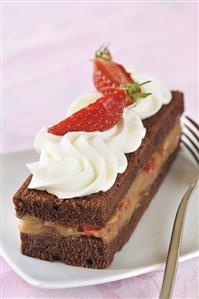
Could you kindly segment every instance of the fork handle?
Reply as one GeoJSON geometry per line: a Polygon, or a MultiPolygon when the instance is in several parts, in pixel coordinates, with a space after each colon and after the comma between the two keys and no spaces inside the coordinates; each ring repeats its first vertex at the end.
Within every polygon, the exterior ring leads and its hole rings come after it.
{"type": "Polygon", "coordinates": [[[171,298],[174,283],[176,274],[177,266],[182,237],[183,228],[185,216],[190,196],[197,182],[199,176],[195,176],[194,180],[184,195],[181,202],[179,206],[176,214],[174,223],[170,242],[167,258],[165,270],[159,299],[167,299],[171,298]]]}

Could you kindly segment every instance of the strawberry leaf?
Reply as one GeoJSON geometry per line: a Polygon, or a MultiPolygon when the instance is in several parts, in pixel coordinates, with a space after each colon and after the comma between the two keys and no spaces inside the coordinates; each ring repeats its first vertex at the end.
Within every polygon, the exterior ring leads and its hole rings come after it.
{"type": "Polygon", "coordinates": [[[134,95],[134,99],[141,98],[145,98],[152,94],[153,93],[145,93],[139,92],[135,94],[134,95]]]}
{"type": "Polygon", "coordinates": [[[152,81],[148,81],[144,82],[140,83],[140,84],[136,82],[134,83],[129,83],[124,86],[123,86],[118,89],[122,89],[126,91],[128,95],[131,100],[135,100],[139,98],[145,98],[152,94],[151,93],[141,92],[141,91],[140,87],[146,84],[151,82],[152,81]]]}

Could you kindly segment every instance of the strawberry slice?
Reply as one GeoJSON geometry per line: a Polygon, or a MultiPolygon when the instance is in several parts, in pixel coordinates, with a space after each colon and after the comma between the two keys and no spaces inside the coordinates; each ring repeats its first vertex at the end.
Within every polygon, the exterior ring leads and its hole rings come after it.
{"type": "Polygon", "coordinates": [[[93,79],[96,89],[100,92],[105,95],[112,92],[116,89],[120,88],[127,91],[127,105],[131,104],[138,98],[145,98],[152,93],[147,93],[141,92],[141,86],[150,82],[151,81],[144,82],[140,84],[136,83],[132,78],[130,72],[129,74],[122,65],[117,63],[112,60],[112,55],[107,47],[102,47],[95,53],[94,68],[93,79]]]}
{"type": "Polygon", "coordinates": [[[123,110],[127,103],[127,98],[125,90],[115,90],[114,92],[106,95],[102,97],[95,102],[80,110],[75,113],[64,120],[53,126],[48,129],[48,132],[60,136],[64,135],[68,132],[73,131],[83,131],[87,132],[100,131],[104,131],[111,128],[118,122],[121,117],[123,110]]]}
{"type": "Polygon", "coordinates": [[[96,53],[94,63],[94,69],[93,78],[96,89],[100,92],[104,94],[107,94],[111,92],[116,88],[129,83],[134,83],[134,81],[131,76],[130,73],[127,72],[123,66],[119,64],[112,61],[112,57],[110,52],[108,48],[104,47],[105,48],[100,48],[96,53]]]}

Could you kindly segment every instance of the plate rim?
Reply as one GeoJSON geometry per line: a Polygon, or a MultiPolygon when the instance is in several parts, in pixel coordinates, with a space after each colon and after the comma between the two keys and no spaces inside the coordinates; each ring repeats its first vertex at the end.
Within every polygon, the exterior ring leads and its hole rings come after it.
{"type": "MultiPolygon", "coordinates": [[[[11,260],[2,247],[1,250],[1,255],[8,264],[20,277],[33,286],[45,289],[56,289],[71,288],[98,285],[125,279],[130,278],[144,274],[154,271],[163,270],[164,268],[165,262],[161,263],[154,264],[143,267],[131,269],[132,268],[126,269],[110,269],[112,270],[106,269],[88,269],[94,272],[98,271],[109,272],[114,272],[110,274],[110,275],[98,278],[91,278],[79,281],[68,282],[67,280],[63,282],[55,282],[52,286],[52,282],[48,282],[40,280],[35,279],[30,276],[26,274],[11,260]]],[[[198,250],[182,255],[180,255],[179,260],[180,263],[191,259],[199,256],[199,250],[198,250]]],[[[81,269],[81,271],[88,270],[86,269],[80,267],[74,267],[81,269]]],[[[68,266],[71,267],[75,266],[68,266]]]]}

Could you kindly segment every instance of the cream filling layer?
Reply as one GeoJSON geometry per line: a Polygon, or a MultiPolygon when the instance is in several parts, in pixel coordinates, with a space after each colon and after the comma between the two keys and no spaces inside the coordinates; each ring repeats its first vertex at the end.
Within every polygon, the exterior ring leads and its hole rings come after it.
{"type": "Polygon", "coordinates": [[[91,227],[86,225],[82,228],[78,227],[72,227],[64,225],[49,221],[43,221],[35,217],[30,216],[26,216],[21,220],[19,229],[22,233],[38,235],[48,233],[57,233],[65,237],[70,236],[75,236],[86,235],[93,236],[101,238],[108,243],[115,238],[118,232],[130,219],[135,210],[138,208],[142,199],[149,191],[151,186],[158,176],[160,172],[161,168],[164,163],[176,148],[179,142],[181,131],[180,121],[178,120],[176,124],[167,136],[159,149],[154,153],[149,162],[148,167],[144,167],[133,181],[133,182],[127,193],[122,200],[115,213],[107,223],[105,227],[101,228],[91,227]]]}

